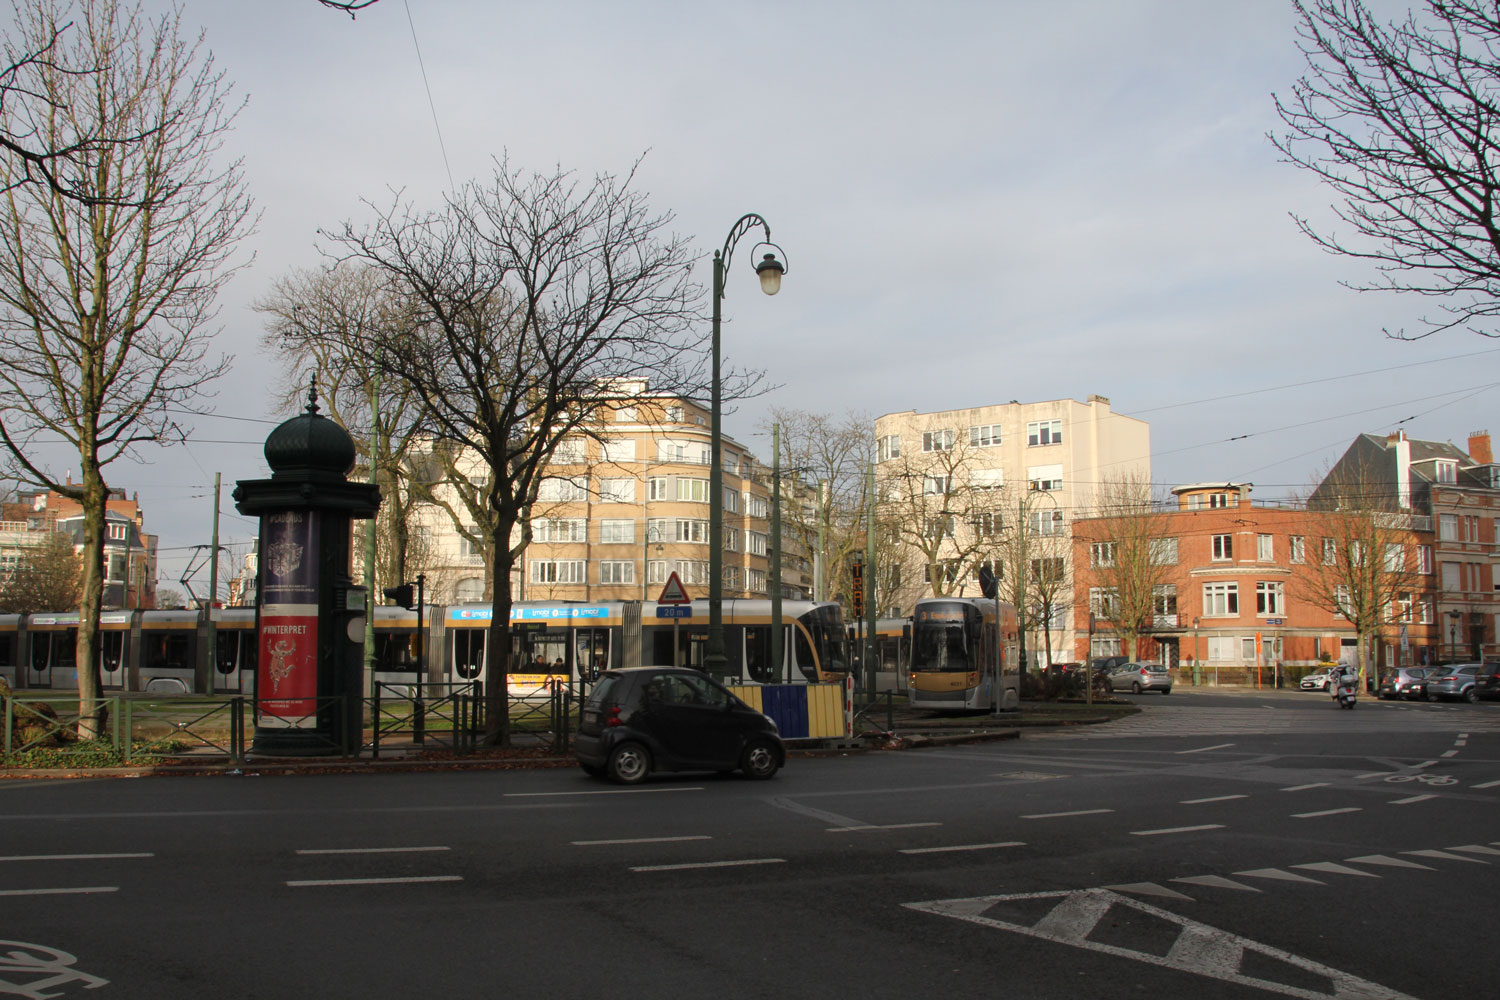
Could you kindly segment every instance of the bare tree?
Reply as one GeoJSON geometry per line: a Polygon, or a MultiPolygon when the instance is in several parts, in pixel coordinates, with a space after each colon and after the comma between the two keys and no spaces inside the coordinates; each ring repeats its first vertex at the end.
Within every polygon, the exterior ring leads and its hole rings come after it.
{"type": "Polygon", "coordinates": [[[80,593],[81,564],[71,539],[65,534],[53,531],[43,544],[24,553],[15,567],[0,582],[0,612],[16,614],[71,611],[77,607],[80,593]]]}
{"type": "Polygon", "coordinates": [[[1424,589],[1424,579],[1417,571],[1410,511],[1404,511],[1392,487],[1370,466],[1354,458],[1347,458],[1328,473],[1308,498],[1308,528],[1315,550],[1308,553],[1305,572],[1293,578],[1304,600],[1350,622],[1356,632],[1360,677],[1373,676],[1369,656],[1371,644],[1391,618],[1400,596],[1416,594],[1424,589]]]}
{"type": "Polygon", "coordinates": [[[1031,489],[1026,483],[990,494],[995,498],[990,519],[975,518],[976,528],[988,526],[991,530],[982,541],[981,553],[988,556],[996,574],[1000,599],[1016,607],[1023,656],[1027,648],[1027,635],[1040,626],[1049,656],[1051,648],[1050,624],[1056,613],[1070,603],[1065,514],[1049,490],[1031,489]]]}
{"type": "Polygon", "coordinates": [[[1074,523],[1074,575],[1090,588],[1090,614],[1120,637],[1125,656],[1137,656],[1140,637],[1153,631],[1160,589],[1173,581],[1173,568],[1166,552],[1165,515],[1157,503],[1149,481],[1142,476],[1124,475],[1101,480],[1096,495],[1094,516],[1074,523]]]}
{"type": "Polygon", "coordinates": [[[346,12],[353,18],[357,12],[373,5],[380,0],[318,0],[323,6],[346,12]]]}
{"type": "Polygon", "coordinates": [[[877,501],[877,516],[881,525],[881,534],[893,543],[891,555],[923,577],[929,592],[936,597],[960,595],[965,586],[974,583],[974,561],[1001,527],[1002,517],[991,494],[1000,484],[978,478],[972,449],[949,430],[938,429],[930,433],[943,436],[927,451],[903,454],[882,463],[879,470],[881,495],[877,501]]]}
{"type": "MultiPolygon", "coordinates": [[[[207,354],[216,293],[234,271],[233,252],[254,221],[238,163],[218,167],[215,156],[240,107],[201,42],[182,39],[179,10],[152,21],[112,0],[83,0],[74,31],[66,35],[64,63],[100,67],[82,76],[39,63],[30,65],[27,89],[8,93],[4,113],[35,125],[44,146],[76,134],[123,140],[78,150],[66,159],[66,171],[82,199],[65,199],[48,187],[23,183],[9,162],[0,162],[0,187],[10,184],[0,209],[0,434],[21,478],[76,500],[84,507],[82,606],[76,646],[84,735],[90,735],[100,676],[93,652],[102,588],[107,465],[143,443],[182,439],[167,409],[198,396],[228,363],[207,354]],[[42,457],[59,438],[78,454],[80,481],[61,481],[42,457]]],[[[34,0],[21,12],[21,46],[38,49],[56,36],[60,4],[54,0],[34,0]]]]}
{"type": "Polygon", "coordinates": [[[345,224],[334,237],[344,254],[377,268],[413,313],[413,327],[381,345],[383,376],[405,382],[419,396],[435,437],[474,454],[489,468],[477,527],[494,543],[492,616],[487,638],[488,742],[509,742],[508,687],[512,569],[531,538],[525,514],[536,502],[553,454],[567,435],[591,434],[601,411],[636,401],[647,391],[691,395],[703,386],[703,336],[692,332],[701,290],[690,281],[688,245],[666,231],[672,216],[651,213],[643,196],[631,189],[632,175],[581,181],[566,171],[529,175],[500,162],[489,181],[468,184],[439,212],[421,212],[400,203],[382,211],[368,229],[345,224]]]}
{"type": "MultiPolygon", "coordinates": [[[[865,546],[865,483],[867,464],[873,450],[872,423],[866,415],[850,412],[840,417],[800,410],[776,408],[771,411],[771,422],[780,425],[783,475],[797,482],[791,501],[782,503],[783,531],[790,533],[803,552],[818,554],[821,578],[819,592],[824,600],[852,577],[850,567],[865,546]]],[[[877,585],[877,597],[883,592],[877,585]]]]}
{"type": "Polygon", "coordinates": [[[1427,328],[1418,337],[1465,324],[1488,337],[1500,332],[1482,328],[1500,314],[1500,216],[1494,192],[1500,189],[1500,104],[1496,104],[1500,11],[1491,0],[1426,0],[1402,21],[1384,23],[1360,0],[1313,0],[1297,4],[1300,46],[1308,71],[1276,105],[1287,131],[1270,137],[1287,160],[1319,177],[1339,198],[1334,211],[1355,238],[1317,228],[1307,218],[1295,217],[1300,228],[1326,251],[1374,262],[1379,277],[1351,288],[1414,293],[1441,299],[1440,316],[1423,320],[1427,328]]]}

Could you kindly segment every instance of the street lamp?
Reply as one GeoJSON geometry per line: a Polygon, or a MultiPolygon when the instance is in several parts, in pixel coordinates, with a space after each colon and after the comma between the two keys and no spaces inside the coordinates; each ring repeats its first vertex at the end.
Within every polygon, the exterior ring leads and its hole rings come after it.
{"type": "Polygon", "coordinates": [[[1450,619],[1450,662],[1457,662],[1459,658],[1458,654],[1457,625],[1462,613],[1457,610],[1450,610],[1447,614],[1450,619]]]}
{"type": "MultiPolygon", "coordinates": [[[[770,227],[760,215],[751,213],[743,216],[733,226],[721,251],[715,251],[713,262],[712,317],[710,516],[709,535],[710,542],[709,629],[703,668],[710,674],[724,675],[727,662],[722,621],[723,579],[722,525],[723,517],[723,485],[721,407],[721,305],[725,292],[725,276],[734,248],[741,238],[757,227],[763,230],[766,239],[755,245],[782,249],[770,242],[770,227]]],[[[765,295],[774,295],[779,291],[782,276],[788,269],[773,253],[766,253],[754,267],[765,295]]]]}

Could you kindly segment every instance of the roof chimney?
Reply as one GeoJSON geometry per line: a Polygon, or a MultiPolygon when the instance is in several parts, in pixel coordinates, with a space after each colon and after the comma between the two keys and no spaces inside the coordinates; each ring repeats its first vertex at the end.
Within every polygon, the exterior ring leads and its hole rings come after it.
{"type": "Polygon", "coordinates": [[[1487,430],[1471,432],[1468,438],[1468,451],[1470,455],[1477,464],[1492,464],[1494,460],[1491,448],[1490,436],[1487,430]]]}
{"type": "Polygon", "coordinates": [[[1389,434],[1387,437],[1388,444],[1392,444],[1406,440],[1406,436],[1403,430],[1399,429],[1394,432],[1389,434]]]}

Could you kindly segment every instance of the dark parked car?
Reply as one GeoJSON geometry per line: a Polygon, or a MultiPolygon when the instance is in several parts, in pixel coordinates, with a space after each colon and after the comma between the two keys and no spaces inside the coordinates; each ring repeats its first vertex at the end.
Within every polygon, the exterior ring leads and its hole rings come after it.
{"type": "Polygon", "coordinates": [[[1448,699],[1461,699],[1473,703],[1479,699],[1476,682],[1480,663],[1450,665],[1446,667],[1438,668],[1437,672],[1429,674],[1425,679],[1425,696],[1427,700],[1448,699]]]}
{"type": "Polygon", "coordinates": [[[1476,677],[1476,692],[1479,697],[1500,697],[1500,661],[1489,661],[1482,664],[1476,677]]]}
{"type": "Polygon", "coordinates": [[[1123,656],[1100,657],[1091,660],[1089,664],[1091,675],[1096,679],[1107,676],[1119,667],[1129,662],[1129,657],[1123,656]]]}
{"type": "Polygon", "coordinates": [[[1412,667],[1390,668],[1382,675],[1377,692],[1378,697],[1382,699],[1392,698],[1419,699],[1425,697],[1425,680],[1430,668],[1412,667]]]}
{"type": "Polygon", "coordinates": [[[785,751],[774,721],[746,704],[714,680],[691,668],[639,667],[603,671],[584,704],[575,743],[575,756],[585,772],[627,785],[642,781],[653,771],[705,770],[726,772],[738,769],[749,778],[770,779],[785,762],[785,751]]]}

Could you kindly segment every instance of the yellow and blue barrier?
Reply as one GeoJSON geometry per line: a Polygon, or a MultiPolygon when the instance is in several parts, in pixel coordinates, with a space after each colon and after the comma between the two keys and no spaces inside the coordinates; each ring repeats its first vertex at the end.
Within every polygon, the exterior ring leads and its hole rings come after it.
{"type": "Polygon", "coordinates": [[[751,685],[732,685],[729,689],[743,701],[775,721],[782,737],[786,739],[822,739],[846,737],[843,687],[836,683],[823,684],[751,685]]]}

